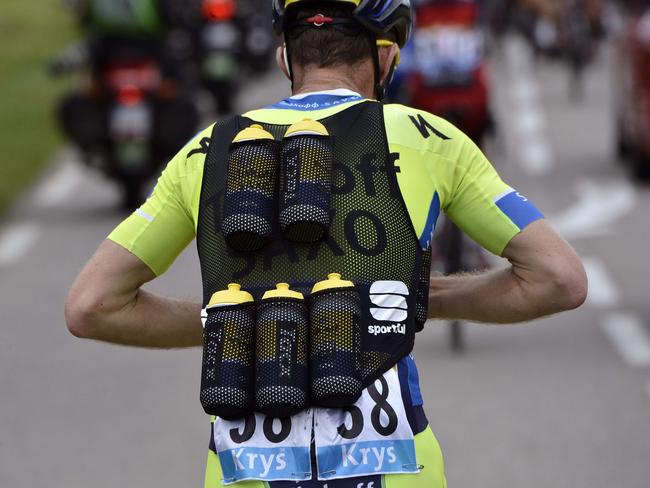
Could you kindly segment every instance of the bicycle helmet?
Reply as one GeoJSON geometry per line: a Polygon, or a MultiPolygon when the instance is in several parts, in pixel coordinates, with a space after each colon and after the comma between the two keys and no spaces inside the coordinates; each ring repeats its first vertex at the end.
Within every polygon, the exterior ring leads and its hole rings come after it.
{"type": "MultiPolygon", "coordinates": [[[[403,48],[411,37],[413,15],[410,0],[273,0],[273,25],[275,32],[279,35],[285,34],[290,27],[286,19],[286,11],[292,8],[316,2],[323,3],[336,3],[353,7],[351,19],[328,19],[329,25],[352,23],[357,23],[367,31],[373,42],[391,33],[395,35],[396,42],[399,48],[403,48]]],[[[385,94],[386,86],[392,78],[398,61],[394,62],[384,84],[381,84],[378,49],[372,49],[372,56],[375,72],[375,88],[377,99],[382,102],[385,94]]],[[[293,85],[293,74],[290,67],[288,48],[285,52],[285,62],[293,85]]],[[[321,27],[324,23],[319,23],[313,19],[308,19],[308,23],[312,23],[316,27],[321,27]]]]}
{"type": "Polygon", "coordinates": [[[273,24],[275,32],[279,35],[285,32],[286,24],[285,11],[294,6],[298,6],[313,2],[346,4],[355,7],[352,13],[353,18],[369,31],[379,37],[392,31],[395,33],[398,46],[402,49],[409,40],[412,29],[412,9],[410,0],[273,0],[273,24]]]}

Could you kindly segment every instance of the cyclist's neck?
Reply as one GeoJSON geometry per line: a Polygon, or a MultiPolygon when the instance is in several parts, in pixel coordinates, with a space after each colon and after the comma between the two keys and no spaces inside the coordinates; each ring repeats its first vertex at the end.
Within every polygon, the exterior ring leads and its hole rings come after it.
{"type": "Polygon", "coordinates": [[[293,93],[293,95],[327,91],[339,89],[347,89],[359,94],[365,98],[374,99],[374,89],[372,81],[363,77],[350,76],[340,70],[324,68],[321,69],[311,69],[302,76],[296,76],[293,93]]]}

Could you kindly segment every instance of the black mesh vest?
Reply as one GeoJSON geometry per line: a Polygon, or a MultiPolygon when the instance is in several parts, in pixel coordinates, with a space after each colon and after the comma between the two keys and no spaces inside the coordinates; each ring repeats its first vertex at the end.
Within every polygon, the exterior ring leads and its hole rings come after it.
{"type": "MultiPolygon", "coordinates": [[[[332,138],[334,149],[331,208],[332,215],[329,233],[323,241],[311,245],[295,244],[283,239],[278,228],[274,230],[272,241],[262,250],[251,253],[239,253],[228,247],[221,232],[223,203],[227,174],[227,159],[230,143],[239,131],[257,122],[240,116],[232,117],[216,123],[205,164],[198,220],[197,242],[202,274],[204,307],[213,293],[227,288],[228,283],[238,283],[257,300],[277,283],[284,282],[308,296],[313,285],[335,271],[355,283],[362,299],[362,359],[364,386],[368,385],[412,350],[416,331],[420,330],[426,318],[426,306],[430,253],[421,250],[399,189],[397,178],[399,154],[390,154],[383,116],[383,106],[375,102],[362,102],[320,121],[327,129],[332,138]],[[378,282],[404,284],[408,290],[408,317],[399,323],[378,321],[377,307],[391,307],[392,297],[402,301],[403,293],[391,297],[390,290],[377,294],[378,282]]],[[[281,141],[288,126],[259,123],[281,141]]]]}

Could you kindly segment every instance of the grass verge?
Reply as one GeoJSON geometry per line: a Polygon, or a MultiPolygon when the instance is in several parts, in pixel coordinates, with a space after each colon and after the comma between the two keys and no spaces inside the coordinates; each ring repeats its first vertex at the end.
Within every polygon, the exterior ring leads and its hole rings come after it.
{"type": "Polygon", "coordinates": [[[46,72],[46,64],[77,34],[71,13],[64,9],[60,0],[42,0],[35,2],[20,0],[1,0],[0,5],[0,216],[5,211],[13,199],[32,182],[52,156],[55,149],[61,142],[54,115],[55,102],[70,83],[50,79],[46,72]]]}

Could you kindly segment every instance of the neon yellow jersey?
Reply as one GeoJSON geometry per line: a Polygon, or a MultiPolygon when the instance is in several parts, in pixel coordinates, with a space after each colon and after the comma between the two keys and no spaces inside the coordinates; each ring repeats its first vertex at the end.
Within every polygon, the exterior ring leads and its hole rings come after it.
{"type": "MultiPolygon", "coordinates": [[[[390,151],[400,154],[397,178],[414,228],[424,249],[430,244],[440,211],[445,212],[462,230],[483,247],[500,256],[512,238],[530,223],[543,217],[531,202],[504,182],[478,147],[463,133],[445,120],[425,112],[399,105],[386,105],[384,111],[386,128],[390,151]]],[[[213,126],[202,131],[173,158],[162,174],[150,198],[110,234],[109,239],[121,245],[140,258],[157,275],[164,273],[180,253],[195,237],[204,164],[213,126]]],[[[279,104],[273,107],[250,112],[244,115],[260,123],[291,124],[305,118],[305,108],[279,108],[279,104]]],[[[333,115],[362,100],[358,97],[349,97],[349,101],[321,109],[313,101],[300,106],[318,107],[309,111],[309,117],[318,120],[333,115]]]]}
{"type": "MultiPolygon", "coordinates": [[[[414,229],[423,250],[430,246],[440,212],[444,212],[466,233],[486,249],[500,255],[514,236],[542,215],[527,199],[503,182],[482,152],[469,138],[448,122],[428,113],[399,105],[385,105],[384,110],[386,133],[390,152],[399,154],[397,180],[414,229]]],[[[213,127],[209,127],[197,135],[169,164],[162,174],[151,196],[145,203],[110,234],[109,238],[139,257],[157,275],[164,273],[180,253],[196,236],[204,164],[213,127]]],[[[409,355],[397,365],[404,396],[409,398],[408,413],[421,428],[414,430],[417,458],[426,460],[426,468],[418,475],[386,475],[348,485],[344,481],[327,483],[329,488],[356,486],[395,488],[400,486],[438,488],[446,487],[442,456],[436,439],[424,420],[417,418],[423,405],[414,361],[409,355]]],[[[289,125],[308,117],[317,121],[331,116],[365,100],[352,92],[338,91],[294,97],[267,108],[246,113],[245,117],[261,123],[289,125]]],[[[221,485],[222,474],[217,455],[212,448],[209,453],[205,487],[212,488],[221,485]]],[[[286,486],[281,482],[246,481],[235,485],[245,488],[286,486]]],[[[323,483],[314,481],[298,484],[304,488],[322,488],[323,483]]]]}

